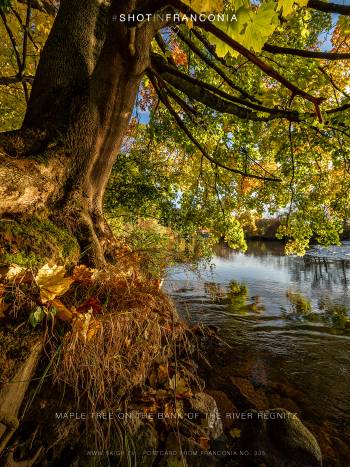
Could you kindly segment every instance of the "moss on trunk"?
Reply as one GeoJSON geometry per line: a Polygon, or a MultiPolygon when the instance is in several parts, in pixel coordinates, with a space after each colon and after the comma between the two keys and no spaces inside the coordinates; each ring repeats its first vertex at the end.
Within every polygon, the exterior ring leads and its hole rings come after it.
{"type": "Polygon", "coordinates": [[[68,232],[65,228],[60,228],[51,221],[47,219],[41,219],[34,217],[27,219],[4,219],[0,221],[0,263],[7,264],[15,264],[26,267],[40,267],[48,261],[53,261],[60,264],[75,264],[78,262],[80,251],[78,243],[75,237],[68,232]]]}

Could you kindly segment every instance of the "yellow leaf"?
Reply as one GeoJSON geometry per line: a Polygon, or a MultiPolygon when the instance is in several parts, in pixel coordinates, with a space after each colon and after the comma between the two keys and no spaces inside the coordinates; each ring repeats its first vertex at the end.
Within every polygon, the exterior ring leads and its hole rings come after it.
{"type": "Polygon", "coordinates": [[[52,300],[57,296],[63,295],[64,293],[68,291],[73,281],[71,277],[65,278],[65,271],[64,267],[55,265],[51,267],[49,264],[45,264],[38,272],[35,278],[35,280],[40,289],[40,294],[42,302],[44,303],[50,300],[52,300]]]}
{"type": "Polygon", "coordinates": [[[231,429],[229,433],[230,433],[231,437],[235,439],[240,438],[241,434],[241,430],[237,428],[232,428],[234,429],[231,429]]]}
{"type": "Polygon", "coordinates": [[[9,269],[5,277],[7,281],[13,281],[25,273],[25,268],[22,267],[15,264],[12,264],[9,269]]]}
{"type": "Polygon", "coordinates": [[[97,333],[102,327],[102,323],[96,319],[92,315],[92,309],[90,312],[76,315],[73,321],[73,325],[72,326],[74,331],[78,333],[85,341],[85,342],[91,340],[97,333]]]}
{"type": "Polygon", "coordinates": [[[213,13],[222,11],[224,7],[224,1],[222,0],[184,0],[183,3],[189,6],[195,11],[198,13],[213,13]]]}
{"type": "Polygon", "coordinates": [[[188,386],[186,382],[182,377],[178,375],[174,376],[169,380],[169,384],[170,388],[174,390],[176,397],[181,398],[189,397],[193,394],[191,390],[188,386]]]}

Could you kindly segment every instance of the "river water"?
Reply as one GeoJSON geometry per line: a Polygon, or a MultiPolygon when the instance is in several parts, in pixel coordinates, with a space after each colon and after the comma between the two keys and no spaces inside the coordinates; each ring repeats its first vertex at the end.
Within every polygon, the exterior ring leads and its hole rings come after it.
{"type": "MultiPolygon", "coordinates": [[[[199,272],[192,272],[180,266],[169,269],[165,284],[165,288],[173,298],[180,313],[193,323],[211,324],[219,328],[220,337],[231,345],[226,351],[225,372],[235,374],[238,367],[253,384],[268,387],[271,382],[284,384],[293,389],[294,401],[302,419],[315,427],[317,439],[327,445],[324,449],[333,450],[329,458],[335,458],[350,442],[350,242],[338,247],[323,248],[315,247],[304,257],[284,256],[282,245],[277,242],[257,242],[250,242],[246,254],[237,253],[224,245],[218,245],[210,267],[199,268],[199,272]]],[[[346,465],[334,461],[333,465],[346,465]]]]}

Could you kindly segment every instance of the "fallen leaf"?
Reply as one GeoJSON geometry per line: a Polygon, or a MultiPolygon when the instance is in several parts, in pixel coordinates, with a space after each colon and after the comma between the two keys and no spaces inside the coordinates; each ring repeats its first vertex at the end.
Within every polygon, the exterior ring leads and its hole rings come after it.
{"type": "Polygon", "coordinates": [[[102,324],[100,321],[93,318],[90,321],[87,331],[86,336],[86,340],[88,341],[92,339],[98,332],[98,331],[102,329],[102,324]]]}
{"type": "Polygon", "coordinates": [[[92,311],[96,314],[98,314],[102,312],[102,307],[100,302],[98,298],[94,297],[90,297],[82,304],[77,308],[77,312],[81,313],[85,313],[92,309],[92,311]]]}
{"type": "Polygon", "coordinates": [[[205,437],[201,436],[199,439],[199,443],[202,448],[206,450],[209,449],[210,446],[209,439],[205,437]]]}
{"type": "Polygon", "coordinates": [[[172,397],[172,395],[169,391],[162,389],[158,389],[156,392],[156,398],[159,399],[164,399],[172,397]]]}
{"type": "Polygon", "coordinates": [[[95,319],[92,315],[92,309],[88,313],[80,314],[82,313],[77,314],[73,320],[72,328],[86,341],[84,342],[91,340],[97,333],[102,327],[102,323],[98,320],[95,319]]]}
{"type": "Polygon", "coordinates": [[[75,267],[73,273],[72,277],[75,282],[84,283],[90,283],[92,280],[93,274],[94,274],[96,270],[94,269],[89,268],[85,265],[80,265],[75,267]]]}
{"type": "Polygon", "coordinates": [[[231,437],[235,439],[240,438],[241,434],[241,430],[237,428],[232,428],[234,429],[231,429],[229,433],[230,433],[231,437]]]}
{"type": "Polygon", "coordinates": [[[65,306],[59,299],[55,299],[51,301],[51,305],[57,310],[56,316],[61,320],[67,322],[73,321],[72,320],[74,315],[72,311],[65,306]]]}
{"type": "Polygon", "coordinates": [[[178,375],[174,375],[169,381],[169,385],[171,389],[173,389],[177,398],[184,398],[192,396],[192,392],[185,379],[178,375]]]}
{"type": "Polygon", "coordinates": [[[40,295],[42,303],[52,300],[68,291],[73,281],[72,277],[65,277],[65,270],[63,266],[59,266],[55,265],[51,267],[49,264],[45,264],[38,272],[35,278],[35,280],[40,289],[40,295]]]}
{"type": "Polygon", "coordinates": [[[9,269],[5,277],[6,280],[10,281],[14,281],[25,274],[26,269],[20,266],[13,264],[12,264],[9,269]]]}

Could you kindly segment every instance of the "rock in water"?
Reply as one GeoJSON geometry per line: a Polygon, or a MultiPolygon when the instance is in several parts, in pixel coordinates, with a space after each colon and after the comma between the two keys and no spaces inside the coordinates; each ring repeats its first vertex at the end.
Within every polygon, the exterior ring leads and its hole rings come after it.
{"type": "Polygon", "coordinates": [[[190,405],[190,412],[193,412],[205,418],[202,421],[202,428],[206,427],[208,434],[208,438],[215,439],[220,437],[223,432],[223,425],[220,417],[219,416],[218,408],[216,402],[214,398],[208,394],[202,392],[196,394],[188,401],[190,405]]]}
{"type": "Polygon", "coordinates": [[[284,409],[277,408],[259,412],[254,410],[248,411],[252,415],[242,424],[241,444],[243,449],[249,451],[251,460],[258,465],[264,463],[270,467],[322,467],[322,456],[320,448],[315,438],[312,434],[303,424],[297,416],[284,409]]]}

